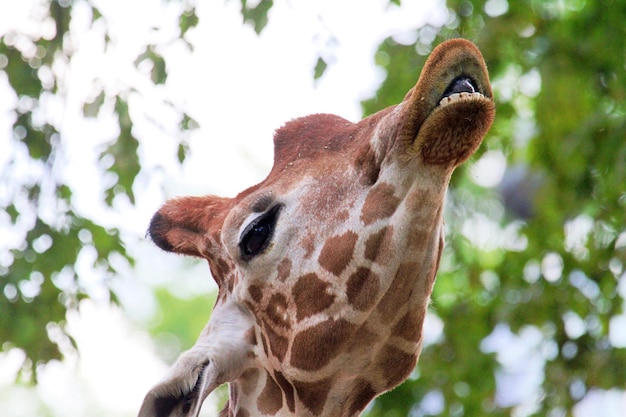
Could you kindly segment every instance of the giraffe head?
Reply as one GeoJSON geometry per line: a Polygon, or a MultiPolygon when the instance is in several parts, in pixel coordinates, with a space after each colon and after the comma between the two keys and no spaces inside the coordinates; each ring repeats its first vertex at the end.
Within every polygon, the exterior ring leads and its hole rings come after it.
{"type": "Polygon", "coordinates": [[[178,198],[169,201],[154,215],[148,232],[155,243],[167,251],[206,259],[220,291],[210,319],[195,345],[178,359],[167,377],[147,394],[139,416],[196,416],[205,397],[220,384],[229,383],[229,400],[221,416],[357,416],[374,397],[404,381],[413,369],[421,349],[423,323],[443,245],[442,206],[452,171],[475,152],[494,119],[494,104],[486,68],[479,50],[469,41],[454,39],[437,46],[427,61],[416,85],[400,103],[354,124],[334,115],[318,114],[291,121],[275,133],[275,161],[268,178],[231,199],[212,196],[178,198]]]}

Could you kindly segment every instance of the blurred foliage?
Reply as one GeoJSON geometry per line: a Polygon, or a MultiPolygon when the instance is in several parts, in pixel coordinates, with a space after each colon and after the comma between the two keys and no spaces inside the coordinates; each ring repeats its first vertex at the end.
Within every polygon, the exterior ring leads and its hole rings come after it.
{"type": "Polygon", "coordinates": [[[204,293],[200,296],[182,299],[175,296],[167,289],[157,289],[155,293],[159,306],[159,316],[156,325],[150,327],[150,331],[153,337],[159,342],[155,344],[160,350],[160,356],[173,363],[183,349],[194,345],[199,335],[199,330],[204,328],[210,317],[211,310],[216,301],[217,293],[215,292],[208,296],[204,293]]]}
{"type": "Polygon", "coordinates": [[[249,4],[248,0],[240,0],[241,6],[241,12],[244,23],[251,25],[257,34],[260,34],[266,26],[268,22],[268,13],[273,5],[273,0],[264,0],[254,1],[249,4]]]}
{"type": "Polygon", "coordinates": [[[447,247],[433,296],[433,311],[444,323],[443,338],[425,348],[417,368],[418,376],[377,400],[368,416],[431,415],[420,400],[435,392],[442,408],[433,415],[467,416],[510,415],[516,404],[500,404],[496,390],[496,376],[504,367],[482,344],[497,326],[504,324],[516,335],[534,325],[543,337],[538,350],[545,363],[544,380],[536,402],[523,412],[532,415],[570,416],[574,405],[591,389],[623,389],[626,378],[626,349],[610,344],[610,318],[623,313],[624,265],[626,261],[626,66],[626,3],[618,1],[546,1],[447,1],[450,13],[446,26],[419,28],[414,44],[402,44],[390,38],[381,43],[375,61],[387,71],[387,77],[375,97],[363,103],[366,114],[397,102],[412,85],[432,46],[448,38],[461,36],[477,42],[489,66],[497,103],[496,122],[477,155],[455,174],[449,198],[447,247]],[[505,179],[497,190],[481,188],[472,181],[472,164],[488,151],[502,152],[508,161],[505,179]],[[525,201],[532,210],[520,218],[517,206],[525,201]],[[500,246],[480,244],[484,238],[502,242],[500,246]]]}
{"type": "MultiPolygon", "coordinates": [[[[41,28],[46,27],[45,22],[54,21],[54,30],[49,32],[15,31],[3,34],[0,40],[0,69],[6,77],[16,97],[16,104],[10,116],[13,120],[13,152],[7,165],[0,170],[0,214],[4,223],[10,225],[2,230],[8,245],[0,248],[0,348],[5,349],[16,347],[23,349],[31,363],[28,367],[35,372],[37,368],[31,364],[60,357],[58,346],[50,340],[46,329],[50,323],[63,323],[68,309],[76,308],[79,299],[90,296],[87,283],[82,282],[75,269],[81,253],[94,253],[92,267],[103,276],[108,297],[116,302],[115,295],[107,284],[108,278],[116,275],[111,259],[120,255],[132,265],[118,231],[95,223],[74,211],[72,188],[59,177],[59,164],[65,163],[59,156],[64,145],[64,133],[60,124],[45,106],[53,96],[63,105],[70,99],[64,87],[67,70],[73,58],[73,41],[70,29],[73,17],[74,2],[53,0],[42,3],[41,28]],[[24,159],[29,159],[24,177],[24,159]]],[[[85,118],[96,118],[106,102],[114,101],[113,112],[117,117],[118,133],[101,152],[100,163],[113,177],[101,199],[107,205],[111,207],[118,196],[125,196],[134,204],[133,183],[141,168],[128,98],[129,93],[134,91],[132,86],[112,94],[97,84],[94,99],[82,105],[85,118]]],[[[149,81],[155,86],[167,82],[167,66],[155,45],[147,45],[145,51],[135,59],[136,68],[148,61],[151,66],[149,81]]],[[[180,17],[180,38],[197,23],[195,11],[188,6],[183,6],[180,17]]],[[[101,24],[105,18],[95,5],[87,1],[93,25],[101,24]]],[[[195,121],[178,109],[181,119],[180,132],[197,127],[195,121]]],[[[178,159],[182,164],[186,153],[186,143],[180,142],[178,159]]],[[[111,43],[108,33],[103,33],[103,42],[111,43]]]]}
{"type": "MultiPolygon", "coordinates": [[[[626,3],[620,0],[448,0],[448,19],[442,27],[417,27],[413,41],[386,39],[376,52],[375,61],[388,75],[375,96],[363,103],[365,115],[399,102],[414,82],[431,48],[445,39],[462,36],[478,44],[489,66],[497,103],[496,121],[479,152],[453,176],[446,216],[448,238],[433,298],[432,315],[443,322],[443,335],[425,347],[414,375],[401,386],[376,400],[366,414],[371,417],[442,415],[448,416],[571,415],[573,406],[591,389],[623,389],[626,378],[626,349],[611,344],[611,318],[622,314],[626,256],[626,37],[626,3]],[[532,347],[542,362],[543,382],[534,404],[505,403],[499,392],[498,376],[508,371],[506,363],[485,343],[497,328],[504,328],[521,340],[534,332],[541,337],[532,347]],[[508,168],[499,187],[481,187],[473,179],[472,166],[494,151],[505,156],[508,168]]],[[[94,267],[114,275],[110,259],[118,254],[129,260],[118,232],[94,223],[73,211],[71,188],[54,175],[57,154],[64,136],[54,121],[40,117],[41,99],[53,95],[64,98],[58,73],[47,70],[72,60],[71,48],[66,45],[72,14],[71,2],[48,1],[48,14],[57,25],[53,36],[47,38],[18,33],[7,34],[0,39],[0,65],[18,99],[13,114],[13,139],[18,150],[27,152],[35,174],[26,180],[13,177],[12,166],[0,173],[0,181],[14,187],[0,195],[0,214],[12,224],[20,240],[0,254],[0,339],[4,347],[20,346],[33,361],[46,361],[60,354],[45,332],[48,322],[63,323],[66,311],[89,294],[76,273],[75,262],[85,248],[96,252],[94,267]]],[[[101,87],[83,107],[84,117],[96,117],[106,103],[112,103],[120,132],[102,151],[101,164],[116,179],[102,195],[102,201],[110,206],[118,195],[134,201],[133,184],[141,166],[127,90],[112,94],[101,87]]],[[[170,294],[156,294],[167,318],[154,332],[159,335],[176,332],[187,344],[197,336],[191,329],[204,324],[205,318],[177,320],[170,294]]],[[[151,64],[147,79],[154,85],[167,83],[167,64],[156,45],[149,45],[136,56],[135,65],[151,64]]],[[[260,33],[267,24],[273,1],[240,2],[243,21],[260,33]]],[[[181,38],[199,22],[194,8],[184,2],[178,19],[181,38]]],[[[323,76],[331,61],[321,54],[312,73],[315,80],[323,76]]],[[[181,110],[180,131],[196,128],[196,122],[181,110]]],[[[182,164],[188,148],[181,141],[177,157],[182,164]]],[[[104,17],[90,2],[94,24],[104,17]]],[[[390,0],[390,8],[402,1],[390,0]]]]}

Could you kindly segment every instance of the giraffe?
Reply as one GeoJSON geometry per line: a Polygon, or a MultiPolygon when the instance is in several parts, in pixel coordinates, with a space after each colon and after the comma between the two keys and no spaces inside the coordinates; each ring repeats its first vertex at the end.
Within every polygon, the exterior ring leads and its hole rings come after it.
{"type": "Polygon", "coordinates": [[[167,201],[151,220],[148,236],[165,251],[206,259],[219,292],[210,320],[191,349],[181,355],[163,380],[147,393],[138,416],[197,416],[207,395],[220,385],[228,382],[229,398],[220,417],[296,416],[301,417],[357,417],[373,398],[403,382],[415,368],[422,344],[422,328],[443,247],[442,206],[453,170],[475,152],[493,122],[495,108],[485,63],[477,47],[465,39],[451,39],[435,48],[425,63],[416,85],[409,91],[401,103],[354,123],[334,115],[318,114],[292,120],[276,131],[274,165],[266,179],[231,198],[208,196],[175,198],[167,201]]]}

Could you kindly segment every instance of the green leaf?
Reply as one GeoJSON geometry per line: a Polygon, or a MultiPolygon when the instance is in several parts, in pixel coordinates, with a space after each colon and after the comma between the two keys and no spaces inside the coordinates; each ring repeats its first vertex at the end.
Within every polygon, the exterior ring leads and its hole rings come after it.
{"type": "Polygon", "coordinates": [[[55,137],[58,137],[58,133],[53,126],[46,124],[40,127],[33,126],[32,119],[32,114],[30,112],[19,115],[14,126],[14,130],[18,136],[27,147],[31,158],[36,159],[47,160],[51,155],[53,151],[53,141],[55,137]]]}
{"type": "Polygon", "coordinates": [[[12,88],[18,96],[27,96],[35,98],[39,96],[43,89],[41,81],[38,76],[36,69],[32,67],[23,57],[20,51],[6,44],[5,39],[0,42],[0,53],[6,57],[7,61],[6,65],[3,70],[7,75],[12,88]]]}
{"type": "Polygon", "coordinates": [[[133,124],[129,114],[128,103],[118,96],[116,100],[115,110],[118,115],[118,120],[120,132],[116,140],[101,154],[101,159],[105,155],[111,155],[114,159],[114,164],[107,170],[117,175],[117,183],[112,187],[107,190],[105,198],[106,203],[111,205],[114,197],[118,194],[124,193],[134,205],[135,197],[132,188],[135,178],[141,168],[137,151],[139,143],[132,133],[133,124]]]}
{"type": "Polygon", "coordinates": [[[186,113],[183,113],[182,116],[183,116],[181,122],[179,123],[179,127],[182,131],[186,131],[193,130],[197,129],[199,126],[198,122],[186,113]]]}
{"type": "Polygon", "coordinates": [[[273,5],[273,0],[260,0],[256,6],[252,7],[248,6],[247,0],[241,0],[241,6],[242,4],[241,12],[243,17],[244,23],[251,24],[257,34],[260,34],[266,26],[268,22],[268,13],[273,5]]]}
{"type": "Polygon", "coordinates": [[[187,144],[184,142],[180,142],[182,143],[179,143],[177,155],[179,163],[183,163],[187,156],[189,152],[189,148],[187,144]]]}
{"type": "Polygon", "coordinates": [[[327,64],[325,60],[321,57],[318,57],[314,70],[314,80],[317,80],[321,78],[325,72],[327,68],[327,64]]]}
{"type": "Polygon", "coordinates": [[[85,102],[83,105],[83,116],[91,118],[97,117],[99,113],[100,109],[104,103],[106,96],[103,90],[93,100],[89,102],[85,102]]]}
{"type": "Polygon", "coordinates": [[[196,14],[195,8],[193,8],[184,11],[179,18],[179,25],[181,32],[181,38],[184,37],[188,30],[192,28],[196,27],[199,21],[198,17],[196,14]]]}
{"type": "Polygon", "coordinates": [[[145,50],[141,55],[137,57],[134,63],[136,67],[141,63],[147,61],[152,64],[151,73],[151,79],[154,84],[164,84],[167,79],[167,66],[163,57],[155,51],[153,45],[148,45],[145,50]]]}

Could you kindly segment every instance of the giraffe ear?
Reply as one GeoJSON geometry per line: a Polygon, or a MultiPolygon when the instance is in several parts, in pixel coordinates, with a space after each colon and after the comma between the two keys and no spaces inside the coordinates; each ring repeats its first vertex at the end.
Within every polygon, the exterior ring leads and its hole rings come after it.
{"type": "Polygon", "coordinates": [[[230,208],[231,199],[212,196],[205,196],[201,197],[188,197],[172,199],[166,202],[164,206],[154,215],[150,223],[148,233],[152,240],[161,248],[167,251],[191,256],[206,257],[207,253],[207,238],[220,232],[224,219],[230,208]]]}

